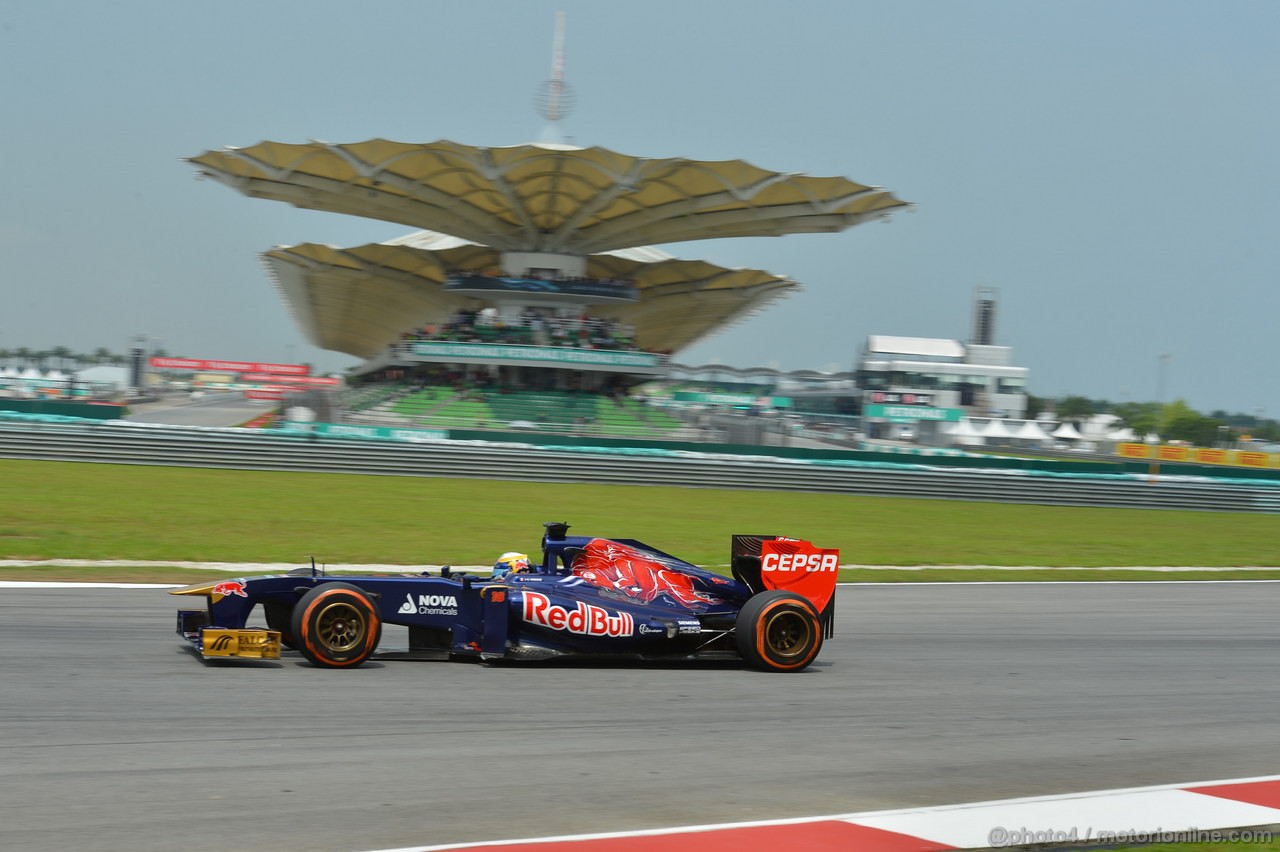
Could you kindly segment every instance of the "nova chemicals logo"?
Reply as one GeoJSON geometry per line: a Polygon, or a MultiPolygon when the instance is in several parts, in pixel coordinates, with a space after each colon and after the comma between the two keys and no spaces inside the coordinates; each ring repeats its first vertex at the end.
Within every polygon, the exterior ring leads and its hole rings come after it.
{"type": "Polygon", "coordinates": [[[406,601],[399,607],[398,614],[448,615],[452,616],[457,615],[457,601],[454,595],[431,595],[419,594],[415,600],[413,594],[406,594],[406,601]]]}

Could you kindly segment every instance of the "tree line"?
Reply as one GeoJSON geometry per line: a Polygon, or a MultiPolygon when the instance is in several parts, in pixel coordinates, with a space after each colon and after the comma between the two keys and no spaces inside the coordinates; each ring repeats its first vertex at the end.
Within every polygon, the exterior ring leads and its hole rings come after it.
{"type": "Polygon", "coordinates": [[[1074,395],[1055,400],[1028,395],[1028,418],[1034,418],[1039,412],[1053,410],[1059,419],[1081,421],[1098,414],[1110,414],[1119,418],[1122,424],[1132,429],[1140,440],[1148,434],[1157,434],[1164,440],[1186,441],[1198,446],[1209,447],[1251,439],[1280,442],[1280,423],[1260,414],[1232,413],[1216,410],[1207,415],[1196,411],[1181,399],[1169,403],[1147,402],[1132,402],[1118,403],[1074,395]]]}
{"type": "MultiPolygon", "coordinates": [[[[92,366],[108,365],[123,366],[129,364],[129,354],[113,352],[102,346],[90,353],[78,353],[63,345],[48,349],[31,349],[27,347],[20,347],[12,349],[0,348],[0,365],[5,364],[23,369],[32,368],[43,370],[48,369],[77,370],[92,366]]],[[[167,353],[162,348],[147,353],[151,356],[166,357],[167,353]]]]}

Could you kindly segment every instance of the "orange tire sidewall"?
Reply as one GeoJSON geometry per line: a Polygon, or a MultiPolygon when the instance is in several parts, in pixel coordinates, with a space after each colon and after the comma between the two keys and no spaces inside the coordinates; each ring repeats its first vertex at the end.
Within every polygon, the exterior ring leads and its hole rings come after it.
{"type": "Polygon", "coordinates": [[[767,604],[757,616],[754,625],[757,655],[772,668],[783,671],[790,671],[804,668],[816,658],[821,646],[820,638],[821,625],[809,608],[794,600],[783,599],[767,604]],[[790,662],[779,662],[770,654],[766,644],[767,634],[766,626],[770,616],[785,606],[801,611],[810,622],[810,630],[813,638],[809,652],[802,657],[790,662]]]}
{"type": "Polygon", "coordinates": [[[303,640],[308,650],[315,656],[325,660],[327,665],[338,667],[352,666],[364,661],[373,650],[372,646],[376,639],[376,629],[377,613],[365,598],[344,588],[324,590],[314,598],[303,612],[300,622],[304,635],[303,640]],[[312,616],[318,606],[329,601],[335,595],[345,596],[357,602],[356,606],[365,610],[367,630],[362,651],[349,660],[333,660],[326,651],[319,650],[313,642],[313,632],[311,622],[312,616]]]}

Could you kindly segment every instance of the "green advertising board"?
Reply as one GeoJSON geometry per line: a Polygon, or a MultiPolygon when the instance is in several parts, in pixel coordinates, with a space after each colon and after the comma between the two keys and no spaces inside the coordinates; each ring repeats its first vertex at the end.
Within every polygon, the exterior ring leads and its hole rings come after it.
{"type": "Polygon", "coordinates": [[[960,420],[963,415],[963,409],[927,407],[929,406],[873,404],[864,407],[863,414],[864,418],[883,420],[893,423],[915,423],[921,421],[936,421],[955,422],[960,420]]]}
{"type": "Polygon", "coordinates": [[[683,402],[713,405],[753,406],[758,402],[766,406],[776,408],[791,407],[792,403],[791,398],[776,396],[761,396],[738,393],[676,391],[672,398],[677,402],[683,402]]]}
{"type": "Polygon", "coordinates": [[[411,354],[422,357],[437,357],[505,361],[518,360],[589,366],[609,366],[639,368],[656,368],[661,366],[660,356],[646,352],[582,349],[520,345],[482,344],[419,341],[411,344],[411,354]]]}
{"type": "Polygon", "coordinates": [[[291,422],[285,427],[292,431],[304,431],[327,437],[343,437],[403,441],[423,441],[442,440],[448,437],[447,431],[430,429],[387,427],[347,424],[310,423],[291,422]]]}

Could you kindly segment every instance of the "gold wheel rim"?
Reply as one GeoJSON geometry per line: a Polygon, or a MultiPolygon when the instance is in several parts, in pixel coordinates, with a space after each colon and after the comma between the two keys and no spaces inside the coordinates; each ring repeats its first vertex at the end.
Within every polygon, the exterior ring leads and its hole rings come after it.
{"type": "Polygon", "coordinates": [[[781,611],[770,616],[765,625],[765,634],[767,646],[773,654],[785,659],[800,657],[806,653],[812,639],[813,632],[811,623],[802,613],[791,611],[781,611]]]}
{"type": "Polygon", "coordinates": [[[357,647],[363,639],[367,630],[367,621],[364,613],[350,603],[342,602],[334,602],[324,607],[319,613],[316,621],[318,638],[330,650],[337,653],[347,652],[357,647]]]}

